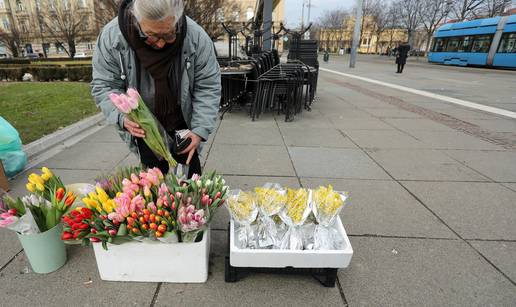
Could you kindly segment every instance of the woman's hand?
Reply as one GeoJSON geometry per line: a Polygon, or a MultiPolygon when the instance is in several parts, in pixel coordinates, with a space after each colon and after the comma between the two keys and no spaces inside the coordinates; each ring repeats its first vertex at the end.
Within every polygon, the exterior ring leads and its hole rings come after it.
{"type": "Polygon", "coordinates": [[[194,153],[197,149],[201,142],[201,137],[192,132],[189,132],[186,136],[186,138],[190,138],[191,139],[191,143],[190,144],[186,149],[179,153],[180,155],[188,153],[188,157],[186,161],[186,165],[189,165],[194,153]]]}
{"type": "Polygon", "coordinates": [[[145,136],[145,131],[142,129],[140,127],[137,123],[130,120],[129,120],[127,116],[125,116],[124,119],[124,128],[133,136],[139,138],[144,138],[145,136]]]}

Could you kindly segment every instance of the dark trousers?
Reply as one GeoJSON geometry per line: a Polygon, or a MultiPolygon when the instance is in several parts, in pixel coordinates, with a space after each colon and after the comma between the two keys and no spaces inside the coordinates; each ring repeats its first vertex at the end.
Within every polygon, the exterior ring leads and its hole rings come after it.
{"type": "Polygon", "coordinates": [[[398,73],[402,73],[405,65],[404,63],[398,63],[397,66],[397,71],[398,73]]]}
{"type": "MultiPolygon", "coordinates": [[[[140,155],[140,160],[143,165],[148,168],[158,167],[162,172],[163,174],[167,174],[169,170],[168,162],[163,159],[159,159],[143,140],[144,139],[137,138],[137,144],[140,155]]],[[[195,174],[201,175],[202,172],[200,160],[197,150],[193,156],[190,162],[187,178],[191,178],[195,174]]],[[[187,154],[179,155],[170,150],[174,159],[181,164],[185,164],[188,157],[188,152],[187,154]]]]}

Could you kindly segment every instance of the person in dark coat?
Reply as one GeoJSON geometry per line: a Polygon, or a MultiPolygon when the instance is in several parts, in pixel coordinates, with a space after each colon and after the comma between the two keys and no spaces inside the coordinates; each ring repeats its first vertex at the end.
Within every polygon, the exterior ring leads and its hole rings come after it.
{"type": "Polygon", "coordinates": [[[409,44],[407,43],[401,43],[395,50],[396,55],[397,73],[402,73],[407,60],[408,54],[411,48],[409,44]]]}

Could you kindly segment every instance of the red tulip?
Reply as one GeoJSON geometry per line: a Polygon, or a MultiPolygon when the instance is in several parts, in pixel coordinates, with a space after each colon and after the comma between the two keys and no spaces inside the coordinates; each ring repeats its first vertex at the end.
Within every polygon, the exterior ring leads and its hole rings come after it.
{"type": "Polygon", "coordinates": [[[62,188],[58,188],[55,193],[55,196],[58,201],[60,201],[64,198],[65,192],[66,191],[62,188]]]}
{"type": "Polygon", "coordinates": [[[62,240],[68,240],[72,239],[73,236],[72,233],[68,232],[64,232],[61,237],[62,240]]]}
{"type": "Polygon", "coordinates": [[[100,242],[100,239],[99,239],[95,237],[91,237],[90,240],[92,242],[100,242]]]}

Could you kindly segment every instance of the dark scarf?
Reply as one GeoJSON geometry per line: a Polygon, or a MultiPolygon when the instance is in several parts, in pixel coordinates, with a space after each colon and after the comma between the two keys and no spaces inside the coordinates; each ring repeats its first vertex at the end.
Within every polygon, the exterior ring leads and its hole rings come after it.
{"type": "Polygon", "coordinates": [[[141,64],[150,74],[154,80],[155,86],[155,95],[154,99],[155,107],[154,112],[157,118],[167,131],[171,131],[184,123],[180,105],[181,97],[182,63],[181,58],[183,45],[187,30],[187,26],[186,17],[183,15],[178,23],[178,34],[175,42],[171,44],[167,44],[161,49],[154,49],[143,41],[140,37],[135,18],[130,12],[128,7],[133,0],[126,0],[121,3],[119,14],[119,24],[121,31],[131,47],[135,52],[138,59],[141,64]]]}

